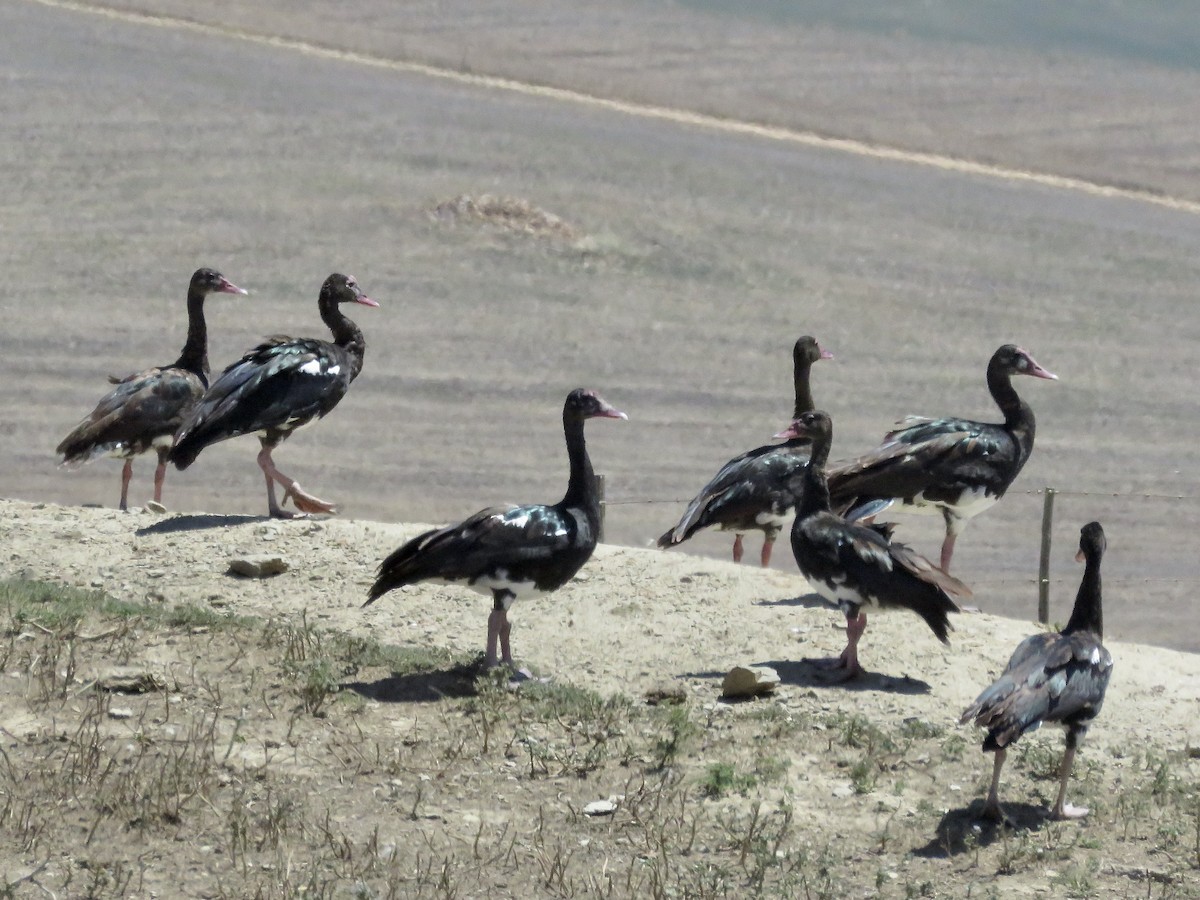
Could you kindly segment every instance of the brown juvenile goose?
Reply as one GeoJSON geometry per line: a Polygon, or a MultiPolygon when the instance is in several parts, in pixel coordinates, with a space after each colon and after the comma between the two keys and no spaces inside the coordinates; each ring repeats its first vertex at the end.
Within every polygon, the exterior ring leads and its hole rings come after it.
{"type": "Polygon", "coordinates": [[[179,358],[169,365],[150,368],[119,379],[109,379],[116,385],[55,449],[63,457],[62,464],[73,469],[103,455],[124,459],[119,507],[126,511],[134,457],[154,447],[159,458],[154,478],[154,502],[161,504],[168,452],[175,432],[208,386],[207,330],[203,307],[206,296],[211,293],[247,294],[211,268],[200,268],[192,275],[187,295],[188,333],[179,358]]]}

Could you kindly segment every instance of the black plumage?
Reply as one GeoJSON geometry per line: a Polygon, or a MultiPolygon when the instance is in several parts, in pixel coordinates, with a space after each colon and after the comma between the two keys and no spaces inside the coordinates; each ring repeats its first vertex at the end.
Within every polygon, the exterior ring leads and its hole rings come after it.
{"type": "Polygon", "coordinates": [[[444,583],[460,583],[494,599],[489,621],[486,656],[488,667],[497,665],[497,643],[501,651],[500,661],[513,666],[507,611],[518,598],[552,592],[567,583],[593,554],[600,525],[600,500],[584,437],[584,422],[591,417],[628,418],[593,391],[576,389],[567,396],[563,411],[563,424],[570,470],[567,492],[558,504],[494,507],[483,509],[462,522],[426,532],[407,542],[383,561],[364,607],[395,588],[428,580],[444,583]]]}
{"type": "MultiPolygon", "coordinates": [[[[756,529],[765,533],[760,561],[763,568],[769,565],[772,549],[786,518],[796,508],[795,476],[808,460],[807,441],[790,441],[755,448],[727,462],[689,504],[679,522],[658,539],[658,546],[666,548],[690,539],[698,530],[715,525],[722,530],[735,532],[733,559],[739,563],[743,555],[743,534],[756,529]]],[[[811,365],[819,359],[832,359],[832,354],[822,349],[812,336],[801,336],[794,345],[794,418],[814,408],[810,384],[811,365]]]]}
{"type": "Polygon", "coordinates": [[[910,415],[898,423],[900,427],[888,433],[880,447],[856,459],[830,466],[828,478],[832,507],[854,519],[878,514],[897,499],[910,510],[940,512],[944,518],[946,530],[940,558],[941,569],[949,571],[955,541],[969,520],[1001,499],[1031,455],[1035,436],[1035,419],[1032,410],[1013,389],[1010,376],[1018,374],[1056,380],[1022,348],[1009,344],[996,349],[987,367],[987,384],[991,395],[1005,416],[1004,423],[987,423],[958,418],[929,419],[910,415]]]}
{"type": "Polygon", "coordinates": [[[208,385],[207,333],[204,306],[205,297],[213,292],[240,294],[247,293],[210,268],[200,268],[192,275],[187,295],[188,333],[178,360],[168,365],[152,367],[121,379],[109,378],[115,387],[101,399],[93,411],[76,426],[56,448],[64,466],[77,467],[103,455],[124,459],[119,509],[126,510],[134,457],[154,447],[159,458],[154,478],[154,502],[161,504],[167,457],[173,436],[187,413],[201,397],[208,385]]]}
{"type": "Polygon", "coordinates": [[[271,451],[295,430],[329,413],[338,404],[362,369],[366,342],[360,329],[339,310],[340,303],[353,302],[377,308],[378,303],[364,294],[353,277],[332,273],[321,286],[318,303],[320,315],[333,334],[333,342],[309,338],[273,337],[253,349],[226,369],[195,406],[177,434],[168,458],[180,469],[186,469],[207,445],[248,433],[258,433],[262,447],[257,459],[266,479],[270,516],[281,518],[291,517],[276,500],[275,482],[284,485],[284,504],[290,497],[300,513],[333,513],[336,507],[308,493],[274,466],[271,451]]]}
{"type": "Polygon", "coordinates": [[[1024,734],[1040,727],[1045,722],[1059,722],[1066,730],[1066,747],[1060,770],[1059,791],[1050,815],[1058,819],[1083,817],[1089,810],[1065,804],[1065,794],[1077,747],[1101,709],[1112,670],[1112,656],[1102,643],[1103,629],[1100,565],[1107,541],[1100,523],[1092,522],[1081,528],[1080,547],[1075,559],[1085,561],[1085,569],[1070,620],[1061,632],[1032,635],[1021,642],[1000,676],[965,711],[960,719],[988,730],[982,750],[995,752],[993,777],[983,812],[999,820],[1003,817],[998,798],[999,778],[1008,747],[1024,734]]]}
{"type": "Polygon", "coordinates": [[[807,438],[812,444],[810,464],[796,477],[803,482],[791,537],[793,551],[800,571],[820,595],[843,611],[847,620],[848,647],[834,660],[821,661],[843,669],[847,679],[863,672],[857,658],[857,644],[866,627],[865,605],[906,608],[920,615],[941,642],[948,643],[949,613],[960,611],[954,598],[966,599],[972,595],[966,586],[902,544],[891,539],[891,525],[865,525],[849,521],[831,512],[825,467],[832,441],[832,422],[827,413],[817,410],[803,414],[778,436],[788,439],[807,438]]]}

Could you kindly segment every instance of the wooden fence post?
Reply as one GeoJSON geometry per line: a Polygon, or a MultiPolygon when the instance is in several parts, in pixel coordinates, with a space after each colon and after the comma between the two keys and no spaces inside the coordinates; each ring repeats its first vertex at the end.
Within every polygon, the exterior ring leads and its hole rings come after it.
{"type": "Polygon", "coordinates": [[[1055,489],[1047,487],[1044,492],[1044,496],[1038,588],[1039,592],[1038,613],[1038,621],[1045,626],[1049,621],[1049,570],[1055,489]]]}
{"type": "Polygon", "coordinates": [[[602,542],[604,538],[606,510],[606,493],[605,476],[602,474],[597,474],[595,478],[597,494],[599,499],[600,519],[597,541],[602,542]]]}

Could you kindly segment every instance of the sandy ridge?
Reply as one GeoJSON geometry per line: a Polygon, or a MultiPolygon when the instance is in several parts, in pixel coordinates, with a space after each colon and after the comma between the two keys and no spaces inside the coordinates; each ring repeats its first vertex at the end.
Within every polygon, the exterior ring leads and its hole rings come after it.
{"type": "MultiPolygon", "coordinates": [[[[715,702],[723,673],[735,664],[768,663],[779,669],[785,692],[814,692],[821,700],[897,721],[916,716],[948,726],[1003,665],[1014,646],[1037,626],[983,614],[956,616],[951,648],[943,648],[915,616],[899,613],[874,614],[863,644],[863,661],[872,674],[853,690],[823,684],[802,658],[835,653],[843,643],[838,614],[820,605],[800,576],[673,553],[602,545],[576,582],[550,598],[518,604],[514,611],[514,653],[539,671],[606,693],[637,695],[663,679],[684,683],[696,702],[715,702]]],[[[0,500],[0,532],[8,549],[1,573],[99,588],[123,600],[197,604],[260,617],[307,617],[319,626],[366,635],[388,643],[433,645],[471,654],[482,649],[488,603],[480,596],[458,588],[423,585],[392,593],[368,610],[360,609],[377,563],[389,550],[428,526],[336,520],[277,522],[258,517],[191,514],[167,516],[0,500]],[[278,553],[292,566],[288,573],[259,582],[228,575],[229,559],[241,553],[278,553]]],[[[1117,664],[1106,707],[1087,742],[1098,748],[1156,745],[1170,751],[1200,745],[1195,713],[1200,697],[1200,656],[1108,640],[1117,664]]]]}

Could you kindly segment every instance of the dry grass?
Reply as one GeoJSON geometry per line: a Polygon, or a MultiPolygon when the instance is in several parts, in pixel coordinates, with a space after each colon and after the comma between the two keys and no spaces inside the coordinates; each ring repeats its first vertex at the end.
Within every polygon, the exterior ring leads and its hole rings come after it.
{"type": "Polygon", "coordinates": [[[1047,824],[1035,806],[1051,799],[1059,736],[1026,739],[1010,762],[1006,783],[1017,828],[999,829],[975,820],[984,767],[962,733],[913,716],[900,721],[831,708],[815,694],[742,704],[656,705],[560,683],[528,683],[517,691],[434,646],[419,654],[319,630],[304,617],[292,622],[239,619],[192,608],[144,607],[41,583],[8,580],[0,589],[0,701],[4,710],[0,780],[0,896],[150,897],[470,897],[498,890],[525,897],[1001,896],[1049,877],[1063,896],[1200,896],[1200,786],[1185,754],[1147,745],[1120,755],[1082,754],[1072,794],[1094,808],[1087,823],[1047,824]],[[120,695],[96,689],[95,674],[115,664],[162,667],[166,690],[120,695]],[[612,815],[588,816],[587,802],[608,798],[617,806],[612,815]]]}
{"type": "Polygon", "coordinates": [[[574,242],[582,238],[582,232],[556,215],[540,208],[525,199],[482,194],[478,196],[461,195],[438,203],[429,210],[430,217],[436,221],[446,223],[467,223],[486,224],[509,231],[545,238],[574,242]]]}

